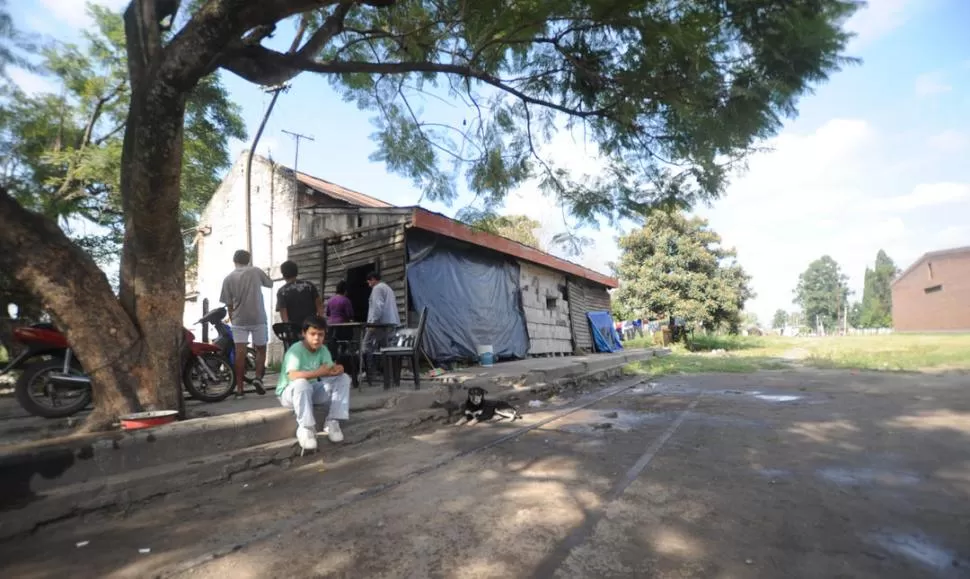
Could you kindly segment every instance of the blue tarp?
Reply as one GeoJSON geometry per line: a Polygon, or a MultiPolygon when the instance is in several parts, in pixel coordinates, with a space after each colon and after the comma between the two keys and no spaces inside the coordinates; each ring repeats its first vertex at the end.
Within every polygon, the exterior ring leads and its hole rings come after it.
{"type": "Polygon", "coordinates": [[[618,331],[616,331],[615,324],[609,312],[605,311],[587,312],[587,314],[591,327],[591,331],[596,351],[599,352],[615,352],[623,349],[618,331]]]}
{"type": "Polygon", "coordinates": [[[434,235],[412,230],[407,237],[409,260],[407,274],[410,296],[416,312],[428,306],[428,315],[423,344],[426,352],[435,362],[478,358],[477,345],[492,345],[495,358],[523,358],[527,355],[529,342],[521,300],[519,267],[517,263],[486,251],[453,243],[434,235]]]}

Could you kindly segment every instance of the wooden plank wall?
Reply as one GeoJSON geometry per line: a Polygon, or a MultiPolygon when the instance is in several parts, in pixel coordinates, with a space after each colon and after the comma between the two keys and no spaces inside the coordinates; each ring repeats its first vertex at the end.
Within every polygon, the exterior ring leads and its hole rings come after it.
{"type": "Polygon", "coordinates": [[[387,283],[395,292],[401,322],[407,324],[406,261],[405,230],[403,225],[393,224],[388,226],[326,240],[326,251],[322,260],[324,265],[322,290],[322,295],[326,298],[334,294],[337,282],[346,278],[347,269],[376,262],[383,281],[387,283]]]}
{"type": "Polygon", "coordinates": [[[320,292],[323,287],[323,271],[324,243],[320,240],[309,240],[293,245],[288,248],[288,260],[294,261],[298,265],[300,278],[314,283],[320,292]]]}
{"type": "Polygon", "coordinates": [[[299,219],[299,239],[326,239],[347,234],[353,234],[362,229],[371,229],[377,226],[408,223],[410,219],[410,210],[397,208],[377,210],[349,207],[318,212],[301,212],[299,219]]]}
{"type": "Polygon", "coordinates": [[[576,354],[591,352],[594,348],[588,320],[586,313],[590,310],[587,304],[585,294],[585,286],[570,277],[567,281],[567,297],[569,308],[570,323],[574,350],[576,354]]]}
{"type": "Polygon", "coordinates": [[[594,351],[589,322],[586,314],[591,311],[611,311],[611,299],[606,287],[575,278],[570,277],[567,281],[567,289],[570,319],[574,349],[575,353],[582,353],[594,351]]]}

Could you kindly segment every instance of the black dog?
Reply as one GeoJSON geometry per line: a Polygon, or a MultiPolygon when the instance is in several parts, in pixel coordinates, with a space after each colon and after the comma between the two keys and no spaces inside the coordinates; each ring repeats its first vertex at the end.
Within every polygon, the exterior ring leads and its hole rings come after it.
{"type": "Polygon", "coordinates": [[[462,417],[454,426],[468,424],[472,425],[482,421],[489,420],[495,416],[513,421],[521,416],[513,405],[503,400],[491,401],[485,399],[486,390],[479,387],[473,387],[468,390],[468,397],[461,409],[462,417]]]}

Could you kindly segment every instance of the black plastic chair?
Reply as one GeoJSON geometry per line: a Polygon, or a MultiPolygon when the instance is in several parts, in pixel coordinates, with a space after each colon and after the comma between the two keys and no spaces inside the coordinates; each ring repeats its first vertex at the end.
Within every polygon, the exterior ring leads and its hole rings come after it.
{"type": "Polygon", "coordinates": [[[302,329],[301,325],[291,322],[282,322],[273,324],[272,328],[275,335],[284,343],[284,354],[294,344],[302,339],[302,329]]]}
{"type": "Polygon", "coordinates": [[[393,378],[394,386],[399,386],[403,363],[405,359],[409,360],[410,369],[413,375],[414,386],[416,390],[420,388],[420,364],[421,346],[426,323],[428,307],[424,307],[421,312],[417,328],[403,328],[396,330],[389,340],[389,345],[380,349],[379,352],[383,360],[384,388],[390,389],[393,378]]]}

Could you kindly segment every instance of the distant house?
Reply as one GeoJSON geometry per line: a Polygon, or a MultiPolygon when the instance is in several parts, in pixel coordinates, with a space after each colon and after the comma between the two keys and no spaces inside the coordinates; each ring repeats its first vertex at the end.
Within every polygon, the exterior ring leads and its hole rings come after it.
{"type": "Polygon", "coordinates": [[[904,332],[970,331],[970,246],[926,253],[899,275],[892,283],[892,313],[894,330],[904,332]]]}
{"type": "MultiPolygon", "coordinates": [[[[276,290],[281,284],[279,265],[290,258],[300,266],[300,277],[315,283],[325,299],[333,294],[337,281],[345,280],[358,318],[366,316],[369,289],[364,276],[377,270],[396,293],[402,323],[417,324],[417,313],[427,304],[429,312],[425,346],[428,354],[438,360],[475,358],[478,346],[491,346],[498,357],[553,356],[594,351],[588,311],[611,311],[609,290],[618,286],[613,278],[508,239],[472,229],[445,216],[417,207],[396,207],[378,199],[290,169],[256,155],[251,176],[253,265],[266,269],[277,284],[263,295],[272,322],[280,320],[276,312],[276,290]]],[[[207,206],[199,223],[197,278],[188,284],[184,319],[188,328],[201,316],[203,299],[208,299],[210,308],[217,307],[223,278],[232,268],[232,253],[245,246],[245,156],[243,152],[207,206]]],[[[270,359],[280,359],[281,347],[271,335],[270,359]]]]}

